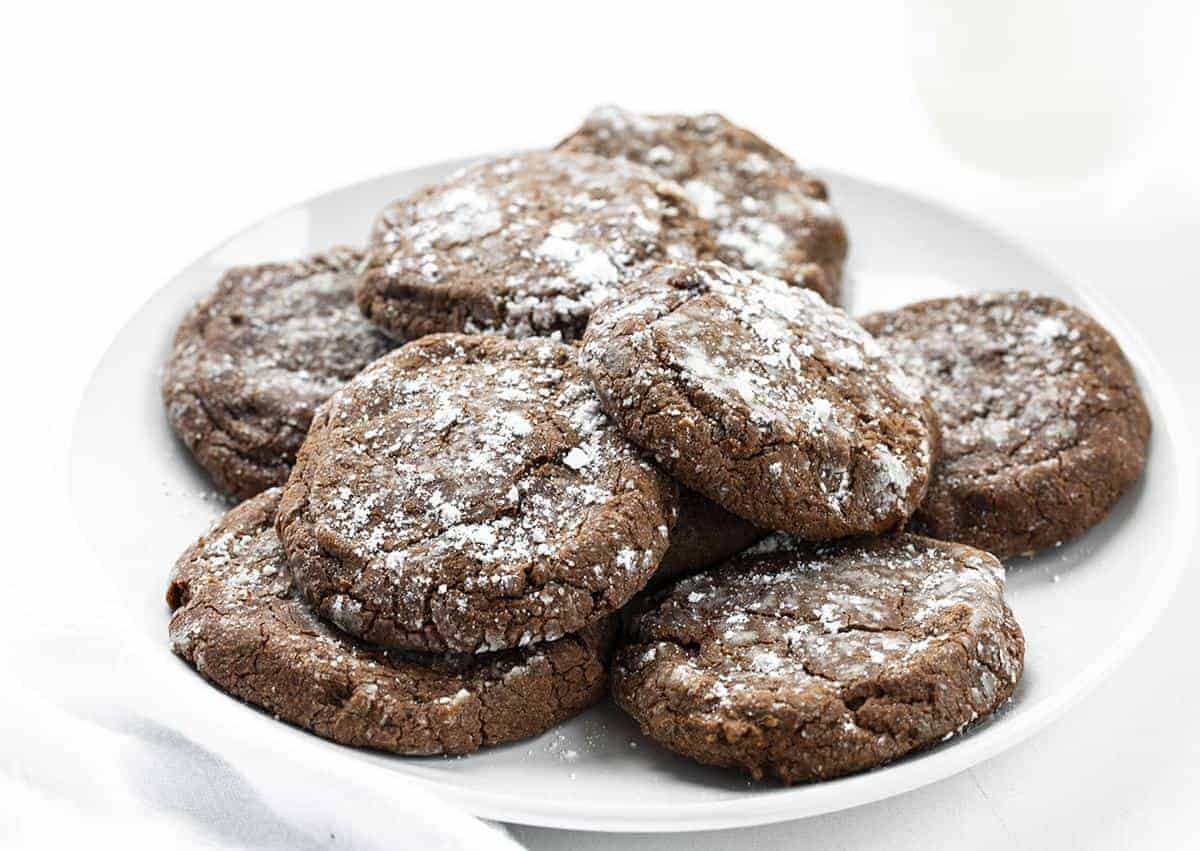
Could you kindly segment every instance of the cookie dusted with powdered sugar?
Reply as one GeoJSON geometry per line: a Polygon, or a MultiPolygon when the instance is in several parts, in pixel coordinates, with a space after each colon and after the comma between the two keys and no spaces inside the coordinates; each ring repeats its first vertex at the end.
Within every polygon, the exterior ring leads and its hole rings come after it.
{"type": "Polygon", "coordinates": [[[943,448],[926,497],[914,518],[915,527],[941,538],[972,544],[1002,557],[1031,552],[1074,538],[1102,520],[1139,476],[1144,466],[1151,424],[1133,372],[1115,340],[1089,316],[1055,299],[1016,292],[924,301],[890,313],[873,314],[861,320],[909,374],[923,381],[942,424],[943,448]]]}
{"type": "Polygon", "coordinates": [[[646,115],[606,105],[590,114],[580,129],[559,144],[558,149],[626,159],[650,167],[663,177],[679,182],[701,215],[712,225],[720,259],[736,267],[756,270],[817,291],[830,303],[838,303],[847,239],[844,227],[830,204],[825,183],[800,169],[793,160],[753,134],[717,114],[687,115],[646,115]]]}
{"type": "Polygon", "coordinates": [[[396,338],[404,340],[445,331],[494,331],[513,337],[561,333],[565,339],[579,338],[596,303],[658,261],[710,256],[712,251],[708,229],[677,186],[640,166],[589,155],[537,152],[477,164],[386,208],[375,223],[369,262],[359,284],[358,299],[363,313],[396,338]]]}
{"type": "Polygon", "coordinates": [[[299,584],[318,612],[349,633],[381,645],[424,650],[493,651],[557,639],[617,610],[648,581],[665,551],[676,508],[676,487],[614,429],[577,366],[577,348],[541,337],[517,341],[495,335],[434,335],[409,344],[376,362],[332,397],[315,419],[284,492],[277,526],[299,584]]]}
{"type": "Polygon", "coordinates": [[[967,547],[904,534],[897,538],[820,545],[740,557],[724,567],[683,580],[652,598],[647,609],[635,618],[613,662],[613,696],[649,736],[674,751],[702,763],[739,768],[757,779],[770,775],[786,783],[826,779],[868,769],[944,739],[995,710],[1012,695],[1023,669],[1024,639],[1003,597],[1003,569],[992,555],[967,547]]]}
{"type": "Polygon", "coordinates": [[[935,418],[919,391],[859,325],[811,291],[718,263],[660,267],[598,308],[586,333],[580,363],[596,389],[602,405],[630,440],[654,452],[662,465],[682,482],[754,524],[814,540],[885,531],[903,524],[923,498],[937,441],[935,418]]]}
{"type": "Polygon", "coordinates": [[[488,655],[417,654],[371,648],[332,628],[312,613],[298,593],[272,522],[280,492],[274,488],[234,508],[178,559],[166,597],[172,613],[169,628],[172,649],[214,685],[291,723],[339,743],[413,755],[462,754],[484,747],[536,735],[583,710],[603,696],[607,685],[606,663],[614,629],[610,619],[598,622],[578,634],[535,647],[488,655]]]}
{"type": "Polygon", "coordinates": [[[317,406],[354,374],[392,347],[387,338],[362,317],[353,300],[356,270],[362,258],[357,250],[339,248],[298,261],[232,268],[222,277],[215,292],[196,305],[178,328],[162,382],[162,395],[171,425],[221,490],[244,498],[285,481],[317,406]]]}

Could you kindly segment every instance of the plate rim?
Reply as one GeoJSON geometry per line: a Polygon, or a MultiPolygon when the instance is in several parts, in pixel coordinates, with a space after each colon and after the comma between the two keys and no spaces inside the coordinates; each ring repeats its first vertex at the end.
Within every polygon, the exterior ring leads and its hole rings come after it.
{"type": "MultiPolygon", "coordinates": [[[[1185,570],[1196,537],[1197,467],[1191,428],[1174,383],[1144,339],[1109,303],[1036,249],[1031,248],[997,224],[936,197],[844,170],[823,168],[814,172],[835,182],[854,182],[873,192],[891,194],[988,235],[1007,250],[1054,276],[1070,290],[1078,305],[1096,317],[1117,339],[1161,412],[1151,439],[1171,444],[1179,473],[1171,507],[1174,515],[1192,521],[1167,542],[1167,555],[1140,605],[1102,657],[1094,660],[1026,713],[1018,726],[997,721],[948,747],[925,751],[916,761],[903,761],[849,777],[789,787],[766,786],[758,796],[680,805],[635,807],[615,804],[590,804],[579,810],[545,809],[517,794],[472,789],[450,782],[403,773],[360,757],[359,750],[321,741],[342,767],[390,785],[413,783],[457,803],[476,817],[540,827],[601,832],[687,832],[769,824],[838,811],[889,798],[956,775],[1023,742],[1044,730],[1124,663],[1158,622],[1185,570]]],[[[72,423],[68,473],[73,483],[76,436],[83,400],[120,340],[148,306],[190,270],[247,233],[276,218],[337,194],[347,193],[413,173],[438,169],[449,171],[495,154],[482,154],[386,172],[319,193],[258,218],[183,265],[135,309],[112,338],[89,377],[72,423]]],[[[167,652],[153,653],[124,629],[121,658],[142,660],[140,664],[158,667],[178,661],[167,652]]],[[[263,732],[288,744],[295,741],[286,735],[298,729],[264,717],[263,732]]],[[[71,504],[79,512],[72,484],[71,504]]]]}

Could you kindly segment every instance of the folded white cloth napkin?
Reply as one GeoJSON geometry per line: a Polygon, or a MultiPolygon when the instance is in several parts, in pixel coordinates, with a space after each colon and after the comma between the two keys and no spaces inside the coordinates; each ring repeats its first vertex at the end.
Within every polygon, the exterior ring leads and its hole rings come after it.
{"type": "MultiPolygon", "coordinates": [[[[385,794],[347,772],[340,775],[323,765],[319,772],[286,754],[239,741],[212,741],[210,730],[202,746],[187,735],[187,721],[156,710],[152,683],[138,682],[136,665],[122,663],[119,629],[79,624],[65,599],[65,611],[55,609],[53,631],[29,622],[7,629],[8,636],[0,644],[0,671],[5,672],[0,705],[0,847],[62,847],[81,844],[104,846],[116,840],[129,847],[148,847],[152,841],[168,847],[504,849],[519,848],[500,828],[481,822],[414,783],[400,795],[391,785],[385,794]]],[[[55,597],[80,599],[81,587],[66,580],[55,597]]]]}

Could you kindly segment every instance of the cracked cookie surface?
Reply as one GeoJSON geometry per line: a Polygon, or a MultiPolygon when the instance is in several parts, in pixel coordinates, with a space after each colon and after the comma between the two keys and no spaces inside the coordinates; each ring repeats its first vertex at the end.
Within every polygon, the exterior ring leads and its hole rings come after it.
{"type": "Polygon", "coordinates": [[[1003,568],[993,556],[970,547],[909,535],[894,538],[772,547],[775,537],[721,568],[684,579],[650,598],[647,609],[634,618],[613,662],[613,695],[648,735],[670,749],[703,763],[738,768],[758,779],[770,775],[786,783],[833,778],[877,766],[945,738],[994,711],[1012,695],[1023,669],[1024,638],[1003,598],[1003,568]]]}
{"type": "Polygon", "coordinates": [[[1145,462],[1151,422],[1133,373],[1116,340],[1090,317],[1056,299],[1014,292],[927,301],[862,318],[862,323],[914,378],[922,381],[941,422],[943,445],[926,498],[914,517],[913,529],[980,547],[1001,557],[1032,552],[1074,538],[1103,519],[1140,474],[1145,462]]]}
{"type": "Polygon", "coordinates": [[[825,184],[797,166],[793,160],[753,134],[717,114],[685,115],[648,115],[608,106],[593,110],[580,129],[559,144],[558,149],[627,159],[653,169],[662,176],[678,182],[703,218],[711,224],[719,258],[736,267],[762,272],[817,291],[830,303],[838,303],[847,239],[844,227],[831,206],[825,184]]]}
{"type": "Polygon", "coordinates": [[[497,332],[514,337],[560,333],[567,340],[581,336],[593,306],[654,263],[711,256],[710,232],[677,185],[640,166],[585,154],[535,152],[476,164],[385,208],[374,225],[368,264],[358,285],[358,300],[364,314],[397,339],[406,340],[437,332],[497,332]]]}
{"type": "Polygon", "coordinates": [[[493,651],[559,638],[618,609],[649,580],[666,549],[676,510],[676,487],[612,426],[577,366],[577,348],[544,338],[513,340],[499,336],[446,334],[415,341],[375,362],[330,399],[315,418],[281,502],[277,526],[298,582],[318,612],[346,631],[376,644],[422,650],[493,651]]]}
{"type": "Polygon", "coordinates": [[[465,754],[482,747],[537,735],[601,699],[607,688],[606,662],[614,629],[611,620],[600,621],[578,634],[535,647],[489,655],[422,654],[369,647],[332,628],[313,614],[296,588],[273,524],[280,491],[273,488],[233,509],[181,556],[172,573],[166,599],[173,612],[169,627],[172,649],[217,687],[313,733],[340,743],[412,755],[465,754]]]}
{"type": "Polygon", "coordinates": [[[580,362],[606,410],[630,439],[654,453],[662,466],[688,486],[758,526],[816,540],[889,530],[905,522],[924,494],[937,441],[936,419],[915,382],[908,379],[859,325],[811,291],[715,262],[659,268],[597,308],[585,336],[580,362]]]}
{"type": "Polygon", "coordinates": [[[354,374],[394,346],[387,338],[362,317],[354,301],[356,269],[363,255],[355,249],[338,248],[297,261],[232,268],[222,276],[216,291],[197,304],[179,325],[160,388],[171,426],[222,491],[241,499],[285,482],[317,406],[354,374]]]}

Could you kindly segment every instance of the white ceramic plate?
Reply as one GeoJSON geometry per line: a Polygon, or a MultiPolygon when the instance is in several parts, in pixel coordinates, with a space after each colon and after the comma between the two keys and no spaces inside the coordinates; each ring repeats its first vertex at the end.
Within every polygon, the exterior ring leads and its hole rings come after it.
{"type": "Polygon", "coordinates": [[[897,191],[837,174],[824,174],[852,236],[849,301],[853,313],[956,292],[1021,287],[1061,297],[1092,312],[1116,334],[1134,364],[1150,405],[1155,427],[1146,475],[1106,522],[1072,545],[1010,565],[1008,595],[1029,642],[1025,677],[1014,699],[996,719],[942,745],[880,769],[832,782],[794,787],[752,786],[737,773],[702,767],[664,751],[640,735],[634,723],[610,705],[600,706],[539,738],[457,759],[396,757],[336,746],[283,724],[212,689],[167,650],[164,581],[175,558],[224,508],[167,426],[158,395],[160,369],[177,321],[230,264],[296,257],[338,243],[361,242],[375,213],[387,202],[460,166],[450,163],[379,178],[319,197],[270,217],[229,240],[182,271],[142,308],[121,332],[95,373],[78,415],[72,454],[72,487],[78,518],[128,606],[129,661],[154,688],[164,711],[202,744],[207,733],[249,737],[317,764],[347,766],[402,795],[402,778],[429,784],[482,818],[573,829],[677,831],[748,825],[804,817],[878,800],[950,776],[1017,744],[1059,716],[1125,658],[1158,616],[1184,565],[1196,514],[1194,466],[1177,399],[1144,344],[1096,301],[1007,241],[956,213],[897,191]]]}

